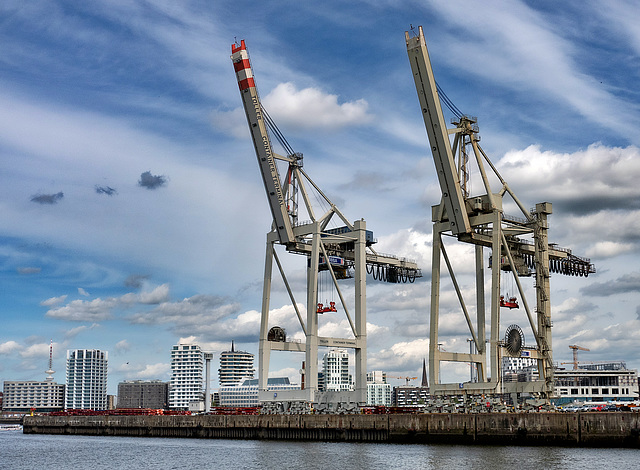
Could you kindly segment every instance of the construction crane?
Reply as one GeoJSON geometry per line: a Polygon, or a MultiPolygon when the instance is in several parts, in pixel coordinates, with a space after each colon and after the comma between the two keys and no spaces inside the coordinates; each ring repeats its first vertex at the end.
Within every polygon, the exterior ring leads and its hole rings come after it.
{"type": "Polygon", "coordinates": [[[462,114],[437,85],[429,57],[423,30],[420,26],[417,31],[405,32],[407,50],[441,191],[441,203],[432,207],[433,237],[430,325],[429,367],[431,392],[436,394],[499,393],[530,393],[547,400],[554,393],[552,351],[550,295],[550,273],[586,276],[596,271],[590,260],[573,255],[570,250],[548,243],[548,217],[552,212],[551,202],[541,202],[529,211],[515,194],[479,145],[477,118],[462,114]],[[450,352],[438,350],[441,267],[442,259],[446,265],[476,352],[450,352]],[[475,246],[475,325],[472,317],[473,305],[465,300],[449,259],[444,241],[445,236],[475,246]],[[524,338],[519,327],[510,328],[504,341],[500,341],[500,308],[521,309],[517,299],[514,295],[506,303],[500,289],[502,272],[512,276],[535,342],[534,346],[524,348],[524,338]],[[525,355],[537,360],[540,380],[524,383],[502,383],[500,367],[504,353],[515,356],[525,355]],[[476,364],[478,373],[478,383],[440,383],[440,362],[463,362],[476,364]],[[491,271],[490,333],[488,343],[485,330],[484,248],[490,248],[489,267],[491,271]],[[530,308],[521,281],[522,277],[533,277],[536,296],[534,309],[530,308]],[[472,169],[480,176],[482,192],[472,196],[469,179],[472,169]],[[440,101],[447,105],[455,116],[452,129],[447,129],[440,101]],[[504,206],[516,208],[520,213],[517,217],[504,214],[504,206]],[[487,374],[487,348],[490,356],[491,372],[487,374]],[[499,181],[498,191],[492,189],[490,181],[499,181]]]}
{"type": "Polygon", "coordinates": [[[572,349],[573,359],[573,361],[569,363],[568,362],[564,362],[561,364],[573,364],[573,370],[577,370],[578,368],[579,361],[578,360],[578,350],[585,351],[590,351],[590,349],[586,348],[576,345],[569,345],[569,348],[572,349]]]}
{"type": "Polygon", "coordinates": [[[403,379],[405,380],[405,385],[408,386],[411,380],[416,380],[419,378],[417,377],[411,377],[405,376],[407,377],[391,376],[387,376],[388,378],[403,379]]]}
{"type": "Polygon", "coordinates": [[[414,282],[421,273],[415,262],[404,258],[376,253],[372,246],[376,241],[363,218],[351,223],[303,169],[303,154],[294,151],[262,105],[257,89],[245,41],[233,45],[231,58],[234,67],[244,108],[273,220],[272,228],[267,235],[259,349],[259,400],[264,401],[274,398],[267,390],[267,381],[271,351],[305,352],[305,388],[299,395],[287,394],[297,400],[315,401],[318,388],[318,347],[351,348],[355,350],[355,402],[366,403],[366,277],[368,272],[375,279],[391,282],[414,282]],[[285,335],[269,335],[269,312],[274,260],[278,269],[305,338],[305,342],[286,341],[285,335]],[[276,245],[283,246],[286,252],[305,256],[307,269],[306,322],[303,317],[277,252],[276,245]],[[346,316],[353,338],[318,337],[318,314],[338,313],[339,309],[346,316]],[[319,301],[319,273],[327,271],[330,288],[337,293],[339,301],[327,302],[326,306],[319,301]],[[337,280],[354,278],[354,297],[350,304],[354,307],[354,317],[350,312],[337,280]],[[270,133],[274,135],[285,151],[285,156],[274,153],[270,133]],[[328,227],[334,221],[338,219],[338,226],[328,227]]]}

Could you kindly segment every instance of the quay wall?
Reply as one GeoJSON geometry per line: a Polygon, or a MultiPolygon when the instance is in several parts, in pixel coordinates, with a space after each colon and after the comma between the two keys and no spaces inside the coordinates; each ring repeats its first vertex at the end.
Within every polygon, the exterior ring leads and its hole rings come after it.
{"type": "Polygon", "coordinates": [[[22,430],[26,434],[53,434],[119,436],[248,439],[304,440],[368,442],[472,444],[507,445],[530,445],[640,448],[640,412],[579,412],[575,413],[499,413],[455,414],[441,413],[373,415],[205,415],[183,416],[25,416],[22,430]]]}

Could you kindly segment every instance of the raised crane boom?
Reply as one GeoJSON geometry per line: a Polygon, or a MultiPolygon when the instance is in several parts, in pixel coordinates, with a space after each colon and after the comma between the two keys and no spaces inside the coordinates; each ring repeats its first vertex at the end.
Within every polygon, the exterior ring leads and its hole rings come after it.
{"type": "Polygon", "coordinates": [[[285,244],[292,243],[294,239],[292,224],[285,201],[285,194],[283,190],[275,160],[275,156],[268,133],[262,106],[258,95],[248,54],[244,39],[239,46],[233,45],[231,58],[233,62],[244,107],[259,165],[275,227],[278,234],[280,243],[285,244]]]}
{"type": "Polygon", "coordinates": [[[406,40],[408,53],[412,68],[424,120],[436,168],[444,204],[450,223],[450,229],[454,235],[469,233],[471,229],[460,184],[445,122],[437,92],[437,88],[426,46],[425,39],[420,26],[420,35],[416,37],[410,37],[406,31],[406,40]]]}

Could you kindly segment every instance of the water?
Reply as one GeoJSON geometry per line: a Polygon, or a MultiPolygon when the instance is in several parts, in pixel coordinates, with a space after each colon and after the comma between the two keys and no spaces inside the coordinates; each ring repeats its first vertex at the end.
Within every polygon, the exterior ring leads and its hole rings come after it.
{"type": "Polygon", "coordinates": [[[350,470],[354,469],[383,470],[399,468],[422,469],[484,469],[498,468],[523,470],[597,468],[627,469],[636,467],[640,451],[633,449],[593,449],[546,447],[420,445],[365,443],[349,443],[189,439],[32,435],[25,435],[20,432],[8,431],[0,433],[0,469],[27,470],[38,468],[61,469],[181,469],[216,469],[227,468],[250,469],[267,469],[300,468],[312,470],[350,470]]]}

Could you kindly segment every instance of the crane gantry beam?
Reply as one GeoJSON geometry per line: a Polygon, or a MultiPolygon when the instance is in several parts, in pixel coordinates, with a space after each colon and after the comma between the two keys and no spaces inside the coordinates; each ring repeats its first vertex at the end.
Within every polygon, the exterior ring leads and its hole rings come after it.
{"type": "MultiPolygon", "coordinates": [[[[477,119],[460,113],[453,121],[455,128],[447,129],[422,27],[416,33],[405,32],[407,51],[442,195],[440,204],[432,207],[433,238],[429,354],[431,392],[435,394],[498,393],[529,392],[546,399],[554,394],[549,274],[556,273],[586,276],[596,271],[590,261],[548,242],[548,217],[552,212],[552,203],[542,202],[529,211],[515,194],[479,145],[477,119]],[[460,308],[476,349],[475,353],[441,351],[438,347],[442,258],[444,260],[460,304],[460,308]],[[511,272],[536,345],[522,349],[523,337],[508,345],[500,339],[500,307],[519,307],[516,301],[505,305],[500,288],[502,271],[511,272]],[[456,241],[475,245],[475,308],[465,300],[443,242],[445,236],[453,237],[456,241]],[[531,383],[502,384],[502,357],[506,354],[524,355],[537,361],[540,379],[531,383]],[[478,383],[439,383],[441,362],[465,362],[477,366],[478,383]],[[490,315],[490,330],[488,340],[485,333],[484,248],[491,248],[489,266],[491,270],[490,315]],[[470,196],[467,181],[471,156],[482,182],[482,193],[470,196]],[[535,275],[535,309],[530,309],[521,278],[535,275]],[[507,195],[520,211],[519,217],[515,218],[504,214],[503,201],[507,195]],[[501,186],[497,192],[491,189],[491,180],[497,180],[501,186]],[[486,373],[490,358],[490,376],[486,373]]],[[[519,327],[511,330],[518,336],[519,327]]]]}

